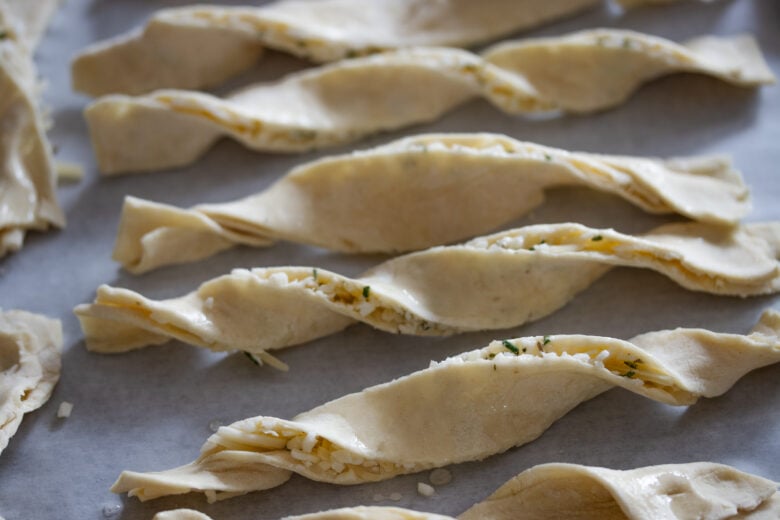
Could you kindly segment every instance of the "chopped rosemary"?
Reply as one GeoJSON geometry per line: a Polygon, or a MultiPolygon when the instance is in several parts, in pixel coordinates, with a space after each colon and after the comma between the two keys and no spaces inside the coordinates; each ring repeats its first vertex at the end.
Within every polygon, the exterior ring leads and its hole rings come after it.
{"type": "Polygon", "coordinates": [[[535,246],[532,246],[527,249],[530,251],[535,251],[535,246]]]}
{"type": "Polygon", "coordinates": [[[519,349],[512,343],[507,340],[502,340],[502,343],[505,348],[517,355],[519,355],[519,349]]]}
{"type": "Polygon", "coordinates": [[[491,360],[495,358],[496,354],[497,353],[491,353],[488,355],[488,359],[492,359],[491,360]]]}
{"type": "Polygon", "coordinates": [[[245,351],[243,351],[244,355],[252,361],[255,365],[260,366],[260,364],[258,360],[249,352],[245,351]]]}
{"type": "Polygon", "coordinates": [[[546,334],[543,338],[543,345],[546,345],[550,343],[551,341],[549,336],[547,335],[546,334]]]}
{"type": "Polygon", "coordinates": [[[544,156],[545,160],[549,162],[550,161],[552,161],[552,157],[549,154],[545,153],[544,156]]]}
{"type": "Polygon", "coordinates": [[[318,272],[316,268],[313,268],[312,271],[312,276],[315,282],[316,281],[318,280],[318,272]]]}
{"type": "Polygon", "coordinates": [[[368,297],[369,299],[370,291],[370,286],[364,286],[362,292],[363,297],[367,299],[368,297]]]}
{"type": "Polygon", "coordinates": [[[633,369],[637,369],[637,363],[635,362],[628,361],[624,361],[624,364],[630,368],[633,369]]]}
{"type": "Polygon", "coordinates": [[[633,378],[636,374],[636,372],[632,370],[629,370],[629,371],[621,375],[624,377],[629,378],[633,378]]]}
{"type": "Polygon", "coordinates": [[[603,237],[601,235],[597,235],[593,237],[590,239],[593,241],[599,241],[603,240],[603,237]]]}

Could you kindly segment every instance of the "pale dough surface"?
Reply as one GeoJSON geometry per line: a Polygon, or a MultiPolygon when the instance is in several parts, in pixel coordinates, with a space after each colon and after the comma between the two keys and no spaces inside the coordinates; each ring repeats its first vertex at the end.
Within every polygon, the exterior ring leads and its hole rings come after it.
{"type": "Polygon", "coordinates": [[[133,197],[125,198],[113,257],[132,273],[141,273],[169,264],[196,261],[238,244],[265,247],[280,239],[352,253],[411,251],[462,240],[489,232],[531,211],[544,200],[544,190],[558,186],[585,186],[616,195],[651,213],[677,213],[699,221],[732,226],[750,210],[749,193],[739,173],[723,157],[696,157],[666,160],[572,152],[520,141],[499,134],[433,134],[410,137],[373,149],[322,159],[297,167],[265,191],[233,202],[182,209],[133,197]]]}
{"type": "MultiPolygon", "coordinates": [[[[281,520],[454,520],[452,517],[420,512],[394,507],[372,506],[358,506],[331,510],[308,514],[285,517],[281,520]]],[[[213,520],[208,516],[192,509],[179,509],[157,513],[152,520],[213,520]]]]}
{"type": "Polygon", "coordinates": [[[21,248],[27,231],[65,226],[65,217],[56,200],[56,173],[50,144],[45,133],[46,127],[39,104],[39,84],[32,58],[33,51],[52,13],[59,2],[55,0],[28,2],[20,0],[0,2],[0,30],[4,35],[0,40],[0,147],[0,257],[21,248]]]}
{"type": "Polygon", "coordinates": [[[529,226],[474,239],[462,245],[438,247],[392,259],[353,279],[326,270],[309,267],[284,267],[241,269],[203,284],[194,292],[178,298],[156,301],[129,290],[101,285],[94,303],[77,306],[75,312],[80,320],[89,349],[102,352],[119,352],[176,339],[217,351],[245,350],[274,363],[265,351],[303,343],[338,331],[357,321],[388,332],[419,335],[447,335],[460,332],[509,328],[546,316],[561,307],[615,265],[648,268],[663,274],[689,290],[744,297],[776,293],[780,288],[780,228],[778,223],[748,224],[733,229],[699,223],[668,224],[639,237],[570,223],[529,226]]]}
{"type": "Polygon", "coordinates": [[[254,66],[261,57],[264,46],[318,62],[327,62],[401,47],[418,46],[466,46],[496,38],[511,32],[530,28],[598,5],[601,0],[489,0],[478,2],[470,0],[323,0],[316,2],[289,1],[274,3],[259,7],[228,7],[213,5],[190,6],[159,11],[141,29],[89,47],[75,58],[72,65],[73,86],[76,90],[95,96],[113,93],[139,94],[162,88],[180,88],[197,89],[217,85],[234,75],[254,66]]]}
{"type": "MultiPolygon", "coordinates": [[[[574,464],[551,463],[534,466],[513,478],[488,497],[458,516],[458,520],[513,520],[517,518],[532,520],[557,520],[562,518],[581,520],[683,520],[692,518],[723,519],[772,519],[780,515],[780,496],[775,482],[725,465],[708,462],[693,462],[643,467],[630,470],[618,470],[574,464]]],[[[450,517],[391,507],[359,506],[284,518],[287,520],[455,520],[450,517]]],[[[178,509],[158,513],[153,520],[212,520],[207,515],[190,509],[178,509]]]]}
{"type": "Polygon", "coordinates": [[[470,99],[482,97],[507,114],[582,113],[612,108],[626,100],[641,84],[658,77],[681,72],[707,74],[738,86],[753,87],[774,83],[774,78],[752,36],[702,37],[681,44],[642,33],[611,29],[594,29],[552,38],[538,38],[500,44],[479,55],[455,48],[416,47],[347,60],[292,74],[274,83],[249,86],[223,99],[210,94],[181,90],[160,90],[144,96],[108,95],[91,104],[85,111],[100,171],[107,174],[148,171],[191,164],[222,137],[229,137],[256,151],[299,152],[351,142],[369,134],[431,121],[470,99]]]}
{"type": "Polygon", "coordinates": [[[0,311],[0,453],[8,444],[9,440],[16,432],[24,415],[42,406],[48,399],[60,376],[62,340],[61,321],[22,311],[0,311]]]}
{"type": "Polygon", "coordinates": [[[738,379],[751,370],[780,361],[780,312],[767,310],[749,335],[715,333],[701,329],[678,329],[646,333],[627,341],[603,337],[576,335],[538,336],[492,342],[489,346],[447,359],[415,373],[329,402],[288,420],[259,416],[221,427],[203,446],[199,458],[193,463],[162,472],[139,473],[125,470],[111,489],[144,500],[196,491],[205,493],[209,501],[279,486],[294,472],[314,480],[345,485],[373,482],[465,461],[478,460],[530,442],[577,405],[615,386],[670,405],[691,405],[701,397],[714,397],[725,393],[738,379]]]}

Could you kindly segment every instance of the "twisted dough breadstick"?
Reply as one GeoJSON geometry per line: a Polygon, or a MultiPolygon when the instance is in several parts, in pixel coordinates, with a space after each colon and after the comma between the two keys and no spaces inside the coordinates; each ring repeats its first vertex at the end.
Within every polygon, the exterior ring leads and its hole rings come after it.
{"type": "Polygon", "coordinates": [[[72,65],[73,88],[93,96],[115,93],[139,94],[160,88],[184,88],[197,89],[216,85],[254,65],[261,56],[264,46],[318,62],[328,62],[399,47],[420,46],[466,46],[489,40],[518,30],[527,29],[595,6],[601,0],[486,0],[476,3],[471,0],[449,0],[432,2],[426,0],[321,0],[317,2],[279,2],[260,7],[226,7],[205,5],[166,9],[155,14],[143,29],[92,46],[76,57],[72,65]]]}
{"type": "Polygon", "coordinates": [[[48,400],[60,376],[62,337],[60,321],[22,311],[0,311],[0,453],[4,450],[12,436],[16,433],[24,414],[39,408],[48,400]]]}
{"type": "Polygon", "coordinates": [[[705,37],[679,45],[663,39],[628,31],[600,29],[554,38],[528,40],[500,45],[480,56],[453,48],[414,48],[348,60],[291,75],[274,84],[256,85],[222,99],[203,93],[167,90],[136,98],[119,95],[103,97],[85,110],[100,170],[106,173],[153,170],[187,164],[195,160],[224,135],[233,138],[255,151],[298,152],[352,141],[368,134],[432,120],[469,99],[481,96],[511,115],[554,111],[587,112],[609,108],[622,102],[644,81],[675,72],[695,72],[708,74],[737,85],[754,86],[775,81],[752,37],[719,38],[705,37]]]}
{"type": "Polygon", "coordinates": [[[768,309],[749,336],[716,333],[699,329],[680,329],[647,333],[626,341],[603,337],[572,335],[533,337],[492,342],[489,346],[453,357],[411,375],[334,400],[288,420],[259,416],[221,427],[204,445],[197,461],[171,470],[149,473],[123,472],[111,490],[145,499],[200,490],[211,500],[281,485],[293,472],[315,480],[339,484],[355,484],[377,481],[454,463],[480,459],[532,441],[572,408],[616,385],[667,405],[691,405],[700,397],[714,397],[727,391],[740,377],[753,369],[780,361],[780,313],[768,309]]]}
{"type": "Polygon", "coordinates": [[[750,296],[780,291],[780,274],[777,257],[780,246],[780,223],[746,225],[732,230],[695,223],[665,225],[642,237],[621,234],[613,230],[597,230],[576,224],[536,225],[478,238],[462,245],[435,248],[389,260],[355,279],[311,267],[283,267],[248,270],[239,269],[203,284],[196,292],[171,300],[153,301],[129,290],[100,286],[94,303],[75,307],[91,351],[119,352],[168,341],[173,338],[217,351],[245,350],[273,364],[273,358],[264,351],[301,343],[339,331],[357,320],[389,332],[419,335],[446,335],[466,331],[508,328],[542,317],[559,308],[614,265],[653,268],[689,289],[716,294],[750,296]]]}
{"type": "Polygon", "coordinates": [[[629,520],[679,520],[695,518],[723,519],[780,517],[780,497],[776,483],[764,478],[739,471],[729,466],[707,462],[694,462],[685,464],[670,464],[645,467],[624,471],[570,464],[551,463],[532,467],[506,483],[484,501],[477,504],[459,516],[459,520],[509,520],[516,517],[511,513],[519,513],[538,520],[575,517],[581,519],[625,518],[629,520]]]}
{"type": "Polygon", "coordinates": [[[51,148],[45,133],[46,126],[38,105],[40,88],[32,59],[32,53],[58,1],[46,0],[32,4],[27,2],[0,2],[0,32],[4,35],[0,40],[0,129],[0,257],[21,248],[27,231],[46,229],[51,226],[60,227],[65,226],[65,217],[56,200],[56,174],[51,148]]]}
{"type": "MultiPolygon", "coordinates": [[[[776,483],[758,476],[742,472],[730,466],[708,462],[693,462],[643,467],[625,471],[573,464],[553,463],[534,466],[510,480],[483,501],[478,503],[459,516],[459,520],[513,520],[517,518],[532,518],[536,520],[555,520],[563,518],[576,518],[582,520],[602,520],[606,518],[624,518],[628,520],[678,520],[696,518],[724,519],[749,514],[761,514],[768,519],[780,515],[780,497],[776,483]]],[[[443,520],[454,518],[391,507],[367,507],[359,506],[285,518],[284,520],[443,520]]],[[[212,520],[204,514],[185,508],[157,513],[153,520],[212,520]]]]}
{"type": "Polygon", "coordinates": [[[323,159],[297,168],[266,191],[234,202],[202,205],[186,210],[129,197],[125,200],[113,257],[131,272],[141,273],[163,265],[198,260],[237,244],[266,247],[280,238],[347,252],[394,252],[415,250],[474,237],[518,218],[542,202],[545,188],[561,185],[583,185],[615,194],[652,213],[675,212],[696,220],[734,225],[749,209],[748,192],[740,176],[725,159],[708,157],[666,160],[573,153],[490,134],[448,134],[410,137],[367,151],[323,159]]]}

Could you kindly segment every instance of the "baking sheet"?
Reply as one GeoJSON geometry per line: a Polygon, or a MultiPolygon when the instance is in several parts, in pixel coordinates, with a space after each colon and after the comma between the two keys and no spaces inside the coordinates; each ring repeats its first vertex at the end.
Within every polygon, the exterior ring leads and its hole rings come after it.
{"type": "MultiPolygon", "coordinates": [[[[780,365],[757,370],[743,378],[726,395],[685,408],[662,405],[617,388],[579,406],[532,443],[485,460],[449,467],[455,479],[428,498],[416,494],[416,482],[427,481],[427,472],[369,485],[342,487],[313,482],[297,476],[278,488],[208,505],[200,493],[142,502],[109,493],[109,486],[123,469],[160,470],[192,461],[214,425],[260,414],[288,418],[326,401],[428,366],[428,362],[486,345],[491,339],[537,334],[586,333],[628,338],[644,331],[681,326],[745,333],[764,308],[778,305],[778,298],[726,298],[687,292],[660,275],[635,269],[615,269],[550,317],[516,329],[438,339],[392,336],[359,324],[328,338],[282,351],[278,356],[292,367],[288,374],[254,366],[243,355],[219,355],[178,343],[112,356],[87,353],[72,307],[91,300],[100,283],[127,287],[156,298],[179,295],[236,266],[314,265],[353,275],[384,259],[379,256],[348,257],[290,243],[267,249],[236,249],[195,264],[165,268],[137,278],[121,271],[110,259],[122,198],[128,194],[182,206],[230,200],[262,189],[295,165],[319,156],[372,146],[412,133],[436,131],[490,131],[573,150],[657,156],[730,153],[753,190],[754,210],[748,220],[780,219],[780,140],[780,89],[742,90],[702,76],[680,75],[652,82],[616,110],[590,116],[537,121],[503,115],[481,100],[470,103],[434,123],[380,136],[327,152],[290,156],[251,153],[232,142],[222,142],[196,164],[174,171],[99,179],[81,112],[88,100],[69,91],[68,62],[77,49],[140,24],[155,9],[185,2],[120,0],[68,0],[56,16],[36,56],[40,71],[49,84],[46,96],[55,123],[51,135],[62,159],[83,163],[88,174],[80,184],[62,186],[58,192],[69,221],[65,231],[30,235],[24,249],[0,262],[0,307],[26,309],[62,319],[66,336],[62,378],[48,404],[27,416],[0,459],[0,514],[7,520],[61,518],[150,519],[156,511],[185,506],[202,510],[216,519],[273,518],[343,506],[389,504],[455,516],[525,468],[544,462],[569,462],[620,468],[700,460],[721,462],[780,481],[780,365]],[[76,404],[69,420],[56,419],[57,405],[65,400],[76,404]],[[375,495],[401,494],[401,501],[374,501],[375,495]]],[[[597,26],[631,28],[681,41],[702,34],[755,33],[775,74],[780,74],[780,3],[773,0],[751,0],[646,8],[622,15],[607,7],[527,34],[550,35],[597,26]]],[[[516,224],[571,220],[640,233],[662,222],[611,196],[581,189],[548,191],[547,203],[516,224]]],[[[236,82],[273,78],[307,64],[271,52],[256,71],[236,82]]]]}

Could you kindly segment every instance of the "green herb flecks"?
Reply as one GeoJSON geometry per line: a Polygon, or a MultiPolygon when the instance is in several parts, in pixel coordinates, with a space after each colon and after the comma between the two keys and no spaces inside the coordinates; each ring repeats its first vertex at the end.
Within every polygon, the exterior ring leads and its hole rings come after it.
{"type": "Polygon", "coordinates": [[[630,370],[623,374],[622,373],[622,377],[631,378],[635,377],[636,373],[634,370],[630,370]]]}
{"type": "Polygon", "coordinates": [[[552,161],[552,157],[549,154],[545,153],[544,155],[545,161],[549,161],[548,162],[552,161]]]}
{"type": "Polygon", "coordinates": [[[318,282],[318,270],[315,268],[313,268],[312,271],[312,277],[316,283],[317,280],[318,282]]]}
{"type": "Polygon", "coordinates": [[[0,30],[0,40],[4,40],[4,39],[8,38],[8,32],[4,30],[0,30]]]}
{"type": "Polygon", "coordinates": [[[255,364],[255,365],[260,366],[260,362],[256,359],[254,355],[249,352],[245,351],[244,350],[243,354],[255,364]]]}
{"type": "Polygon", "coordinates": [[[550,336],[546,335],[543,338],[543,345],[546,345],[550,343],[551,341],[550,336]]]}
{"type": "Polygon", "coordinates": [[[370,294],[370,286],[364,286],[362,292],[363,297],[367,299],[369,298],[370,294]]]}
{"type": "Polygon", "coordinates": [[[603,240],[603,239],[602,235],[597,235],[593,237],[592,236],[591,241],[599,241],[603,240]]]}
{"type": "Polygon", "coordinates": [[[297,140],[302,141],[314,140],[317,136],[317,132],[315,130],[305,129],[296,129],[291,132],[292,137],[297,140]]]}
{"type": "Polygon", "coordinates": [[[514,353],[515,355],[519,355],[520,352],[518,348],[512,343],[507,340],[502,340],[502,345],[510,351],[514,353]]]}

